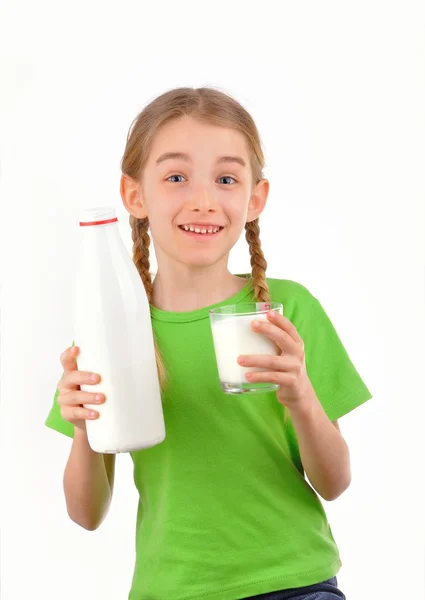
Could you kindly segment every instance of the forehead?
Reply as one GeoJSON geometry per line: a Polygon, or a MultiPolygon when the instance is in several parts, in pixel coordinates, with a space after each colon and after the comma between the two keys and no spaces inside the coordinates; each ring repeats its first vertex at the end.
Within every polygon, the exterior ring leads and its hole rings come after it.
{"type": "Polygon", "coordinates": [[[245,137],[241,132],[231,128],[203,122],[190,117],[178,118],[163,125],[157,132],[153,141],[150,154],[149,162],[153,162],[164,152],[180,152],[189,154],[194,161],[198,158],[204,160],[208,158],[215,159],[220,156],[225,155],[237,154],[249,161],[249,153],[245,137]]]}

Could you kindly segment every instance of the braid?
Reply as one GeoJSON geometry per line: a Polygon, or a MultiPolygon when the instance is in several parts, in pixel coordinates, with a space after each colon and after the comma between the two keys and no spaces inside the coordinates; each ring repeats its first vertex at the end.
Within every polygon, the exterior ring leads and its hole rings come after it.
{"type": "MultiPolygon", "coordinates": [[[[258,218],[251,222],[245,224],[246,235],[246,239],[248,243],[251,258],[252,274],[252,279],[255,297],[258,302],[270,302],[270,296],[266,278],[267,263],[261,248],[260,235],[259,220],[258,218]]],[[[287,424],[289,420],[289,412],[285,406],[282,406],[283,410],[283,418],[284,424],[287,424]]]]}
{"type": "Polygon", "coordinates": [[[266,279],[266,274],[267,264],[261,247],[260,236],[259,220],[258,218],[251,222],[245,224],[246,235],[246,239],[248,243],[250,252],[252,272],[252,279],[255,297],[258,302],[270,302],[270,298],[269,291],[266,279]]]}
{"type": "Polygon", "coordinates": [[[149,222],[147,218],[143,219],[138,219],[130,215],[130,224],[132,228],[133,252],[133,261],[138,270],[140,276],[143,282],[149,302],[152,300],[153,285],[150,272],[149,254],[150,238],[148,231],[149,227],[149,222]]]}
{"type": "MultiPolygon", "coordinates": [[[[132,229],[133,251],[133,261],[138,271],[144,285],[149,302],[151,303],[153,292],[153,284],[150,271],[149,255],[150,237],[148,232],[149,228],[149,222],[147,218],[142,219],[138,219],[130,215],[130,224],[132,229]]],[[[155,337],[154,338],[155,354],[156,358],[158,373],[161,389],[163,389],[167,378],[165,368],[155,337]]]]}

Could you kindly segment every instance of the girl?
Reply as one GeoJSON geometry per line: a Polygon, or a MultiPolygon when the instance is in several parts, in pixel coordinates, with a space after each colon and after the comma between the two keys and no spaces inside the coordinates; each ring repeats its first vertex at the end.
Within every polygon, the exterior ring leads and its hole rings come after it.
{"type": "MultiPolygon", "coordinates": [[[[179,88],[163,94],[146,107],[131,126],[122,162],[121,197],[131,219],[134,259],[150,300],[152,323],[156,339],[167,435],[164,443],[132,454],[135,482],[140,496],[136,529],[136,562],[129,600],[212,600],[263,599],[334,600],[344,598],[335,577],[342,564],[319,497],[332,501],[344,492],[350,482],[349,452],[336,420],[372,397],[355,368],[320,302],[303,286],[295,281],[266,278],[266,264],[259,238],[259,218],[267,201],[269,182],[263,177],[264,158],[257,129],[249,113],[235,100],[212,88],[179,88]],[[280,386],[277,392],[237,397],[224,395],[219,385],[208,312],[209,308],[249,301],[282,302],[285,316],[268,312],[268,320],[256,327],[280,348],[279,356],[239,356],[241,366],[262,367],[266,370],[246,375],[250,382],[274,382],[280,386]],[[227,269],[229,253],[245,228],[253,272],[249,275],[234,275],[227,269]],[[159,270],[152,283],[149,268],[150,229],[159,270]]],[[[114,478],[114,455],[96,454],[88,445],[84,420],[95,417],[81,405],[106,400],[80,390],[81,383],[97,383],[102,375],[77,371],[78,348],[70,347],[60,356],[64,370],[46,425],[74,438],[64,475],[64,488],[69,517],[86,529],[98,528],[110,507],[114,478]]]]}

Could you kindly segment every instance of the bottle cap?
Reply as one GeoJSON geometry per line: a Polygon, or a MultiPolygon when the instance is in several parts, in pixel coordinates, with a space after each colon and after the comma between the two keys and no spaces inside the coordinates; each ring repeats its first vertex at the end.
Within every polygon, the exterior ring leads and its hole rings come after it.
{"type": "Polygon", "coordinates": [[[112,207],[92,207],[94,208],[84,209],[82,213],[80,221],[80,226],[87,226],[100,225],[112,223],[117,222],[118,220],[115,214],[115,209],[112,207]]]}

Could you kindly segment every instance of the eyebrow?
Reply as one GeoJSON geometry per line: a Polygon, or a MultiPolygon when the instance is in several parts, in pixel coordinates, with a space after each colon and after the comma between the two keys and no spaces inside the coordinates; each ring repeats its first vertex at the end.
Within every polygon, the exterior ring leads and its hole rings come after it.
{"type": "MultiPolygon", "coordinates": [[[[191,162],[189,155],[181,152],[166,152],[159,157],[156,161],[156,165],[158,165],[166,160],[177,159],[183,160],[187,162],[191,162]]],[[[228,163],[237,163],[244,167],[246,166],[246,162],[242,157],[238,156],[222,156],[217,160],[217,164],[228,163]]]]}

